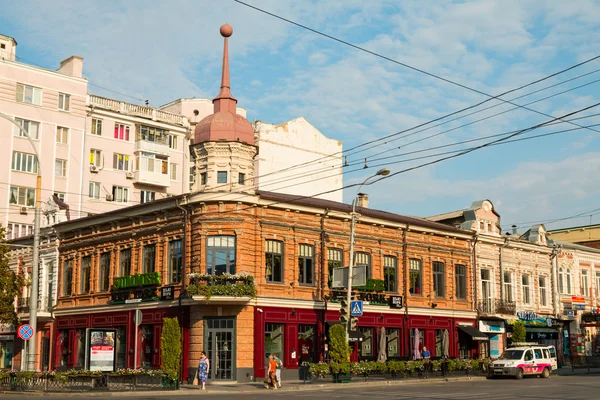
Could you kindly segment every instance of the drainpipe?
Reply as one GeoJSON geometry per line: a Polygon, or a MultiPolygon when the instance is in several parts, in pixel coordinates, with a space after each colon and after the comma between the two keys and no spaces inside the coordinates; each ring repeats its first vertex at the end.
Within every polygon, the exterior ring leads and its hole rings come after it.
{"type": "Polygon", "coordinates": [[[559,303],[558,299],[560,295],[558,292],[558,281],[557,274],[558,268],[557,257],[561,250],[562,250],[562,246],[554,244],[550,258],[552,263],[552,301],[555,317],[560,313],[559,307],[559,303]]]}
{"type": "Polygon", "coordinates": [[[501,303],[504,303],[505,299],[503,288],[504,282],[504,277],[503,256],[503,248],[509,245],[509,240],[510,239],[506,238],[505,243],[500,246],[499,254],[500,274],[500,297],[501,303]]]}
{"type": "Polygon", "coordinates": [[[472,254],[473,276],[472,280],[473,288],[473,309],[477,311],[478,297],[478,290],[477,267],[477,259],[476,246],[479,238],[479,234],[475,233],[473,242],[472,247],[472,254]]]}

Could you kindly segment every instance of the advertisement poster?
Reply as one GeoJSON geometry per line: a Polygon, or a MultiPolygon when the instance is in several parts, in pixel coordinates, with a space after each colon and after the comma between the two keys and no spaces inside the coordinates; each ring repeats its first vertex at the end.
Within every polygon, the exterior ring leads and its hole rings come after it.
{"type": "Polygon", "coordinates": [[[115,330],[99,330],[89,329],[89,371],[114,371],[115,359],[115,330]]]}

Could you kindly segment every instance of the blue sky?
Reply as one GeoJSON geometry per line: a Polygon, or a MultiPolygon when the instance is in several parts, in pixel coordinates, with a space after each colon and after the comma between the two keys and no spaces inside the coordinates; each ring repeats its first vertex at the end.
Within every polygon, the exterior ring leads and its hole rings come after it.
{"type": "MultiPolygon", "coordinates": [[[[248,109],[248,119],[279,123],[302,115],[328,137],[342,140],[346,149],[408,128],[487,99],[482,95],[435,79],[320,36],[228,0],[214,1],[37,1],[22,0],[9,6],[6,0],[0,20],[0,33],[15,37],[19,44],[17,54],[22,60],[56,70],[60,60],[74,54],[84,57],[84,74],[90,81],[90,92],[136,103],[146,99],[155,107],[181,97],[213,97],[218,93],[222,44],[218,27],[228,21],[235,30],[230,42],[232,91],[241,107],[248,109]],[[127,97],[101,88],[124,93],[127,97]]],[[[525,84],[600,54],[600,2],[591,1],[396,1],[329,0],[325,1],[247,0],[251,4],[401,62],[493,95],[525,84]]],[[[367,188],[372,207],[409,215],[427,216],[467,207],[476,199],[490,198],[500,212],[505,229],[513,223],[524,226],[529,221],[546,221],[583,213],[583,217],[546,225],[549,229],[589,223],[588,211],[599,208],[600,133],[581,129],[563,134],[484,149],[465,156],[392,177],[367,188]]],[[[380,157],[526,128],[551,119],[530,111],[519,109],[463,127],[459,127],[513,107],[492,100],[484,106],[500,105],[423,132],[347,156],[352,165],[367,157],[369,166],[385,165],[394,172],[435,158],[397,163],[412,156],[384,159],[380,157]],[[457,129],[412,145],[408,143],[453,128],[457,129]]],[[[570,91],[527,106],[556,117],[599,102],[600,74],[600,59],[505,97],[509,100],[574,78],[578,78],[514,101],[521,105],[564,91],[570,91]]],[[[360,182],[376,168],[345,173],[345,185],[360,182]]],[[[527,136],[577,127],[564,123],[522,135],[527,136]]],[[[576,121],[583,125],[600,124],[599,116],[576,121]]],[[[349,188],[344,200],[350,202],[355,190],[349,188]]],[[[600,106],[578,116],[600,113],[600,106]]],[[[591,220],[600,223],[600,213],[591,220]]]]}

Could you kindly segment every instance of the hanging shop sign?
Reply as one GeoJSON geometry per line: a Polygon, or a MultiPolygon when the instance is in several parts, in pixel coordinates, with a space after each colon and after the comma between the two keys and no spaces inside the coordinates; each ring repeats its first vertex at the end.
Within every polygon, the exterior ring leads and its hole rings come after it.
{"type": "Polygon", "coordinates": [[[388,298],[390,308],[402,308],[403,306],[403,300],[402,296],[390,296],[389,299],[388,298]]]}
{"type": "Polygon", "coordinates": [[[572,309],[579,310],[585,310],[586,308],[586,302],[585,297],[581,296],[572,296],[571,300],[572,308],[572,309]]]}
{"type": "Polygon", "coordinates": [[[174,287],[170,286],[166,286],[161,288],[161,295],[160,300],[164,300],[162,301],[169,300],[173,300],[174,298],[174,287]]]}
{"type": "Polygon", "coordinates": [[[158,300],[159,298],[158,287],[160,284],[160,275],[157,271],[153,273],[139,274],[130,276],[114,278],[113,285],[111,289],[111,303],[135,303],[143,301],[158,300]]]}
{"type": "Polygon", "coordinates": [[[504,321],[486,321],[482,320],[480,321],[479,322],[479,331],[486,333],[503,333],[506,331],[504,323],[504,321]]]}
{"type": "Polygon", "coordinates": [[[89,371],[104,371],[113,372],[115,369],[115,362],[116,346],[115,342],[116,338],[116,330],[106,329],[87,329],[88,333],[87,339],[88,345],[87,363],[89,371]]]}

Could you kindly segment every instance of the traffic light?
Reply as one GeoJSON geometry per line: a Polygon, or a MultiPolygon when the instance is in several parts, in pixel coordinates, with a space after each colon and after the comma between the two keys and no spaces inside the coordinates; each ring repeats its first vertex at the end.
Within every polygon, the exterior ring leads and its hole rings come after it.
{"type": "Polygon", "coordinates": [[[351,317],[350,322],[350,331],[356,331],[357,329],[358,318],[356,317],[351,317]]]}
{"type": "Polygon", "coordinates": [[[349,305],[347,299],[343,298],[340,302],[340,321],[342,322],[346,322],[348,321],[349,311],[349,305]]]}

